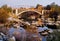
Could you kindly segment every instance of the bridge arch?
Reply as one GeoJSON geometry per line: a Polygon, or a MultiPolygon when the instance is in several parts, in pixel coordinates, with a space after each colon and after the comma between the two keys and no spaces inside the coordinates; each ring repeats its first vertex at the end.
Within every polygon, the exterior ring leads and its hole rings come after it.
{"type": "Polygon", "coordinates": [[[42,13],[35,10],[27,10],[23,11],[17,14],[19,15],[25,12],[32,11],[37,13],[41,15],[42,15],[42,13]]]}

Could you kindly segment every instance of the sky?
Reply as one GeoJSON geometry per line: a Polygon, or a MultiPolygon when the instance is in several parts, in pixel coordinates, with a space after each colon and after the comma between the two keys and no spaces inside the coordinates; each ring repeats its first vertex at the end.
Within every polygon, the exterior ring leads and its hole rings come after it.
{"type": "Polygon", "coordinates": [[[0,7],[3,5],[7,4],[8,6],[15,7],[27,7],[34,6],[34,7],[38,4],[45,6],[52,3],[53,2],[54,2],[59,5],[60,5],[60,0],[0,0],[0,7]]]}

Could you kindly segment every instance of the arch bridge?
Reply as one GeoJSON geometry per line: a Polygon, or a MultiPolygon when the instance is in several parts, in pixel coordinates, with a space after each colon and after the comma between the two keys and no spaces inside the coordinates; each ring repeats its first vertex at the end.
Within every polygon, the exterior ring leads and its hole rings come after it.
{"type": "Polygon", "coordinates": [[[38,11],[34,10],[25,10],[19,13],[18,14],[18,10],[16,10],[16,14],[17,16],[25,12],[30,12],[28,11],[35,12],[38,14],[42,15],[43,11],[42,13],[38,11]]]}

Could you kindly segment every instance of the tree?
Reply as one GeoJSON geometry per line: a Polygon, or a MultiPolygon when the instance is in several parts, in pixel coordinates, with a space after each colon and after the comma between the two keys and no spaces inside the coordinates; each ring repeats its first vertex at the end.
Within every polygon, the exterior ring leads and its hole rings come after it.
{"type": "Polygon", "coordinates": [[[40,5],[41,4],[37,4],[36,8],[38,8],[40,5]]]}
{"type": "Polygon", "coordinates": [[[56,4],[54,3],[56,2],[54,2],[50,4],[51,8],[52,11],[50,16],[54,18],[56,23],[58,16],[60,13],[60,6],[56,4]]]}
{"type": "Polygon", "coordinates": [[[56,4],[54,2],[50,4],[51,8],[51,9],[53,12],[56,11],[59,13],[60,13],[60,6],[56,4]]]}
{"type": "Polygon", "coordinates": [[[2,6],[1,7],[1,8],[6,10],[8,12],[12,12],[12,8],[7,6],[8,5],[4,5],[2,6]]]}
{"type": "Polygon", "coordinates": [[[50,10],[51,8],[50,4],[49,6],[48,4],[45,8],[46,10],[50,10]]]}
{"type": "Polygon", "coordinates": [[[0,23],[4,23],[7,22],[7,17],[8,19],[9,15],[7,11],[3,9],[0,9],[0,23]]]}

